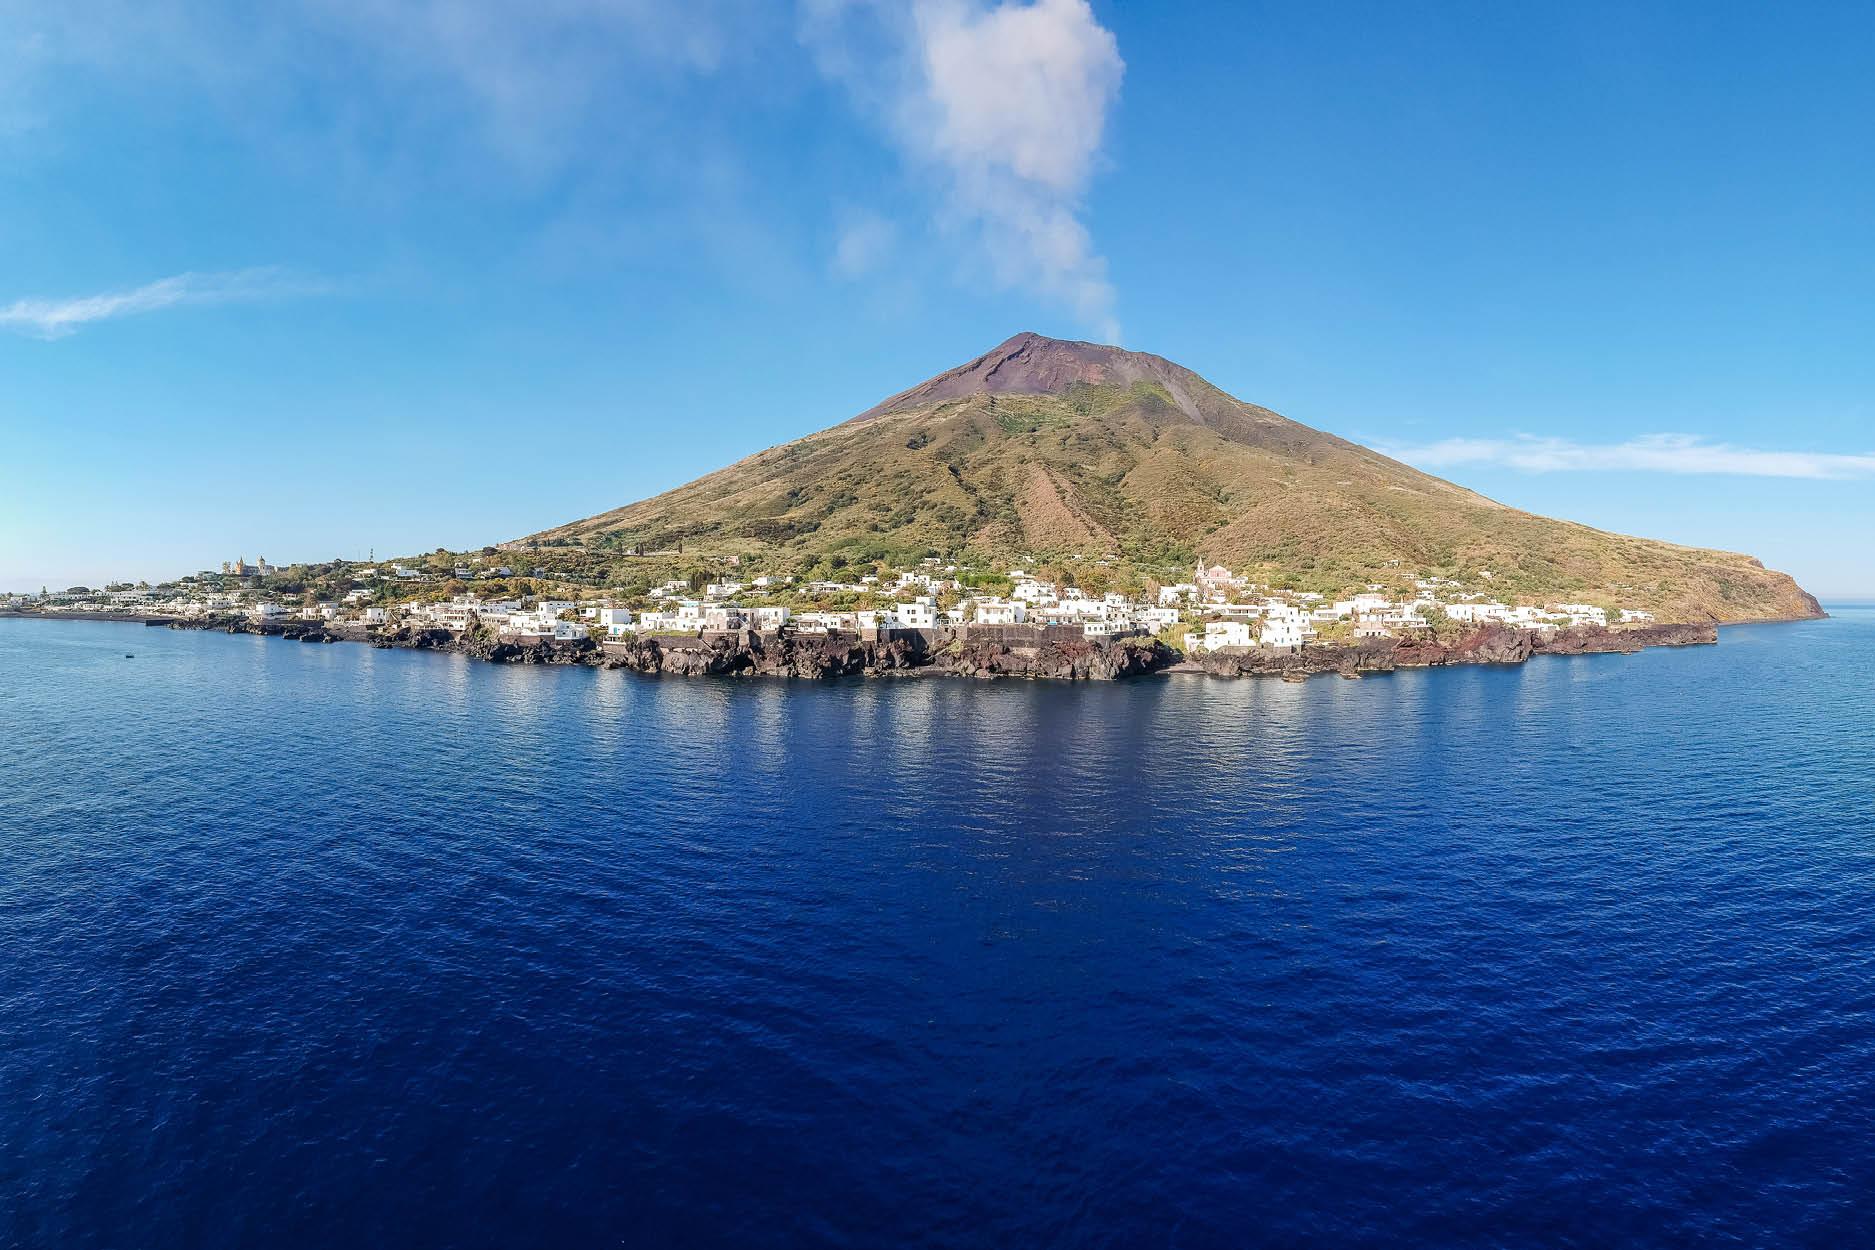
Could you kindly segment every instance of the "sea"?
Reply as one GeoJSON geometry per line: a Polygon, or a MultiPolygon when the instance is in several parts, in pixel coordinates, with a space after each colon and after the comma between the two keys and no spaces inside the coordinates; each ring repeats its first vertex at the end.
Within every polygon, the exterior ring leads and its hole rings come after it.
{"type": "Polygon", "coordinates": [[[0,619],[0,1246],[142,1250],[316,1247],[1851,1247],[1875,1245],[1875,609],[1839,607],[1828,621],[1726,628],[1720,645],[1290,683],[1177,675],[1096,685],[953,680],[709,680],[477,663],[457,656],[87,622],[0,619]]]}

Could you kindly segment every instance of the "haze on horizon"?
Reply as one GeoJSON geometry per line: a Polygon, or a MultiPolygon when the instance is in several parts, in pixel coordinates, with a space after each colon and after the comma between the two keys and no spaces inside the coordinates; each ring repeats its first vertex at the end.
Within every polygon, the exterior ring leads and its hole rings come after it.
{"type": "Polygon", "coordinates": [[[0,15],[0,429],[9,467],[0,500],[0,591],[178,575],[242,555],[284,562],[481,546],[617,507],[851,415],[1026,328],[1157,352],[1249,401],[1376,448],[1514,506],[1611,530],[1752,553],[1826,599],[1875,595],[1875,361],[1870,355],[1875,179],[1867,155],[1875,10],[1842,3],[1758,11],[1593,2],[1545,12],[1193,4],[1168,14],[1082,0],[699,0],[521,9],[500,2],[216,4],[22,1],[0,15]]]}

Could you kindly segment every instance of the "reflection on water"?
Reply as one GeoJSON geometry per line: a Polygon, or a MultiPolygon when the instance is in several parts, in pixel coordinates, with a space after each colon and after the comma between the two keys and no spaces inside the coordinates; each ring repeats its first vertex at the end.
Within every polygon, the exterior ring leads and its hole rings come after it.
{"type": "Polygon", "coordinates": [[[1869,1242],[1866,1183],[1875,1157],[1875,870],[1866,790],[1875,770],[1875,613],[1729,633],[1721,647],[1293,684],[1180,677],[1087,687],[918,679],[829,683],[655,679],[576,668],[500,668],[448,656],[95,625],[0,622],[0,1245],[41,1246],[700,1244],[1646,1245],[1869,1242]]]}

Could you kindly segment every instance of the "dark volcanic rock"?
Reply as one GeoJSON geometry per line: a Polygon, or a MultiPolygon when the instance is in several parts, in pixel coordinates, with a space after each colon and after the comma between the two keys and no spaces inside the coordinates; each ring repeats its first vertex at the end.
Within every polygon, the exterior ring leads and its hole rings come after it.
{"type": "Polygon", "coordinates": [[[1266,676],[1299,677],[1331,672],[1350,678],[1368,673],[1457,664],[1519,664],[1538,654],[1563,655],[1640,651],[1646,647],[1715,644],[1718,633],[1713,625],[1657,625],[1626,629],[1583,627],[1554,631],[1540,631],[1487,624],[1453,643],[1440,643],[1429,638],[1375,639],[1343,646],[1311,646],[1299,652],[1274,652],[1257,649],[1226,649],[1202,655],[1195,662],[1208,673],[1218,676],[1266,676]]]}
{"type": "MultiPolygon", "coordinates": [[[[294,621],[261,624],[242,616],[218,616],[171,622],[170,628],[222,630],[315,642],[366,641],[377,647],[452,651],[494,663],[579,664],[683,676],[780,676],[812,679],[929,674],[961,677],[1069,680],[1115,680],[1152,674],[1185,659],[1156,638],[1085,639],[1036,635],[1012,643],[988,638],[954,637],[933,648],[922,634],[893,635],[882,641],[839,635],[768,634],[652,635],[602,645],[589,639],[522,643],[476,629],[460,635],[441,628],[398,627],[368,631],[356,624],[294,621]]],[[[1228,649],[1199,654],[1185,663],[1217,677],[1274,676],[1297,681],[1324,672],[1351,678],[1409,668],[1478,663],[1516,664],[1538,654],[1565,655],[1637,651],[1645,647],[1711,644],[1718,640],[1712,624],[1664,624],[1625,629],[1590,627],[1544,632],[1488,624],[1449,644],[1425,638],[1371,639],[1340,646],[1310,646],[1298,652],[1228,649]]]]}
{"type": "Polygon", "coordinates": [[[1615,652],[1629,653],[1649,647],[1668,646],[1709,645],[1718,643],[1717,627],[1710,623],[1696,624],[1662,624],[1615,630],[1596,627],[1588,627],[1559,631],[1537,639],[1534,651],[1543,654],[1581,654],[1615,652]]]}
{"type": "Polygon", "coordinates": [[[935,651],[927,650],[918,639],[897,636],[884,641],[864,641],[840,635],[796,635],[785,633],[777,635],[743,634],[706,639],[691,637],[647,637],[606,645],[603,663],[608,667],[681,675],[739,675],[786,676],[821,679],[855,675],[907,675],[924,672],[965,677],[1022,677],[1079,680],[1111,680],[1153,672],[1174,662],[1178,656],[1161,642],[1148,639],[1094,640],[1011,647],[994,641],[954,641],[935,651]]]}
{"type": "Polygon", "coordinates": [[[1194,374],[1159,357],[1101,344],[1051,339],[1024,331],[977,358],[892,397],[853,419],[853,423],[865,422],[883,414],[984,394],[1048,394],[1061,392],[1076,384],[1129,384],[1152,381],[1166,387],[1176,403],[1195,418],[1199,413],[1187,393],[1199,381],[1194,374]]]}
{"type": "Polygon", "coordinates": [[[339,635],[330,630],[323,622],[290,621],[281,625],[281,636],[289,640],[330,643],[340,641],[339,635]]]}
{"type": "Polygon", "coordinates": [[[983,641],[955,643],[937,654],[933,668],[938,672],[962,676],[1042,678],[1068,680],[1112,680],[1148,674],[1175,664],[1179,654],[1155,638],[1118,639],[1050,642],[1030,647],[983,641]]]}
{"type": "Polygon", "coordinates": [[[1344,646],[1308,648],[1299,652],[1265,651],[1257,648],[1220,650],[1198,657],[1198,665],[1213,676],[1304,676],[1332,672],[1355,678],[1365,673],[1391,671],[1402,662],[1396,655],[1396,643],[1382,638],[1344,646]]]}
{"type": "Polygon", "coordinates": [[[588,638],[555,641],[523,642],[502,639],[482,633],[465,636],[452,648],[474,658],[500,663],[545,664],[577,664],[596,659],[598,646],[588,638]]]}

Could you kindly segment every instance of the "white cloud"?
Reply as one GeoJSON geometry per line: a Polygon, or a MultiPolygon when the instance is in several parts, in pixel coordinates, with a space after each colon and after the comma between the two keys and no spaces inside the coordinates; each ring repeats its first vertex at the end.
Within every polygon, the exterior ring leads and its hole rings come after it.
{"type": "MultiPolygon", "coordinates": [[[[155,99],[180,91],[207,101],[272,160],[351,195],[389,204],[452,193],[551,197],[568,215],[601,225],[621,213],[697,221],[693,234],[709,236],[718,220],[772,254],[788,244],[749,169],[744,127],[759,112],[800,107],[815,72],[842,85],[858,114],[876,125],[934,201],[930,215],[942,233],[963,242],[992,281],[1060,303],[1100,337],[1117,338],[1114,290],[1087,224],[1085,201],[1125,70],[1115,39],[1084,0],[544,0],[288,0],[265,6],[194,5],[185,0],[103,0],[77,7],[51,0],[0,0],[0,142],[58,117],[101,82],[125,96],[155,99]],[[744,186],[723,191],[710,171],[729,164],[744,169],[744,186]],[[784,55],[791,25],[812,57],[784,55]]],[[[879,272],[890,226],[849,227],[831,262],[835,273],[879,272]]]]}
{"type": "Polygon", "coordinates": [[[48,340],[66,337],[89,323],[152,312],[176,306],[225,303],[312,294],[324,289],[323,284],[302,278],[296,278],[272,267],[215,273],[183,273],[127,290],[64,298],[22,298],[0,308],[0,327],[48,340]]]}
{"type": "Polygon", "coordinates": [[[978,177],[1001,171],[1057,194],[1073,195],[1083,188],[1102,138],[1106,111],[1118,91],[1123,67],[1113,35],[1099,25],[1085,0],[1036,0],[1031,4],[1004,3],[982,13],[963,3],[928,0],[915,9],[933,111],[930,143],[954,168],[978,177]]]}
{"type": "Polygon", "coordinates": [[[1473,465],[1499,466],[1535,473],[1574,471],[1636,471],[1696,475],[1730,475],[1811,479],[1856,479],[1875,476],[1875,454],[1842,454],[1766,450],[1708,442],[1697,436],[1678,434],[1649,434],[1616,444],[1586,444],[1558,438],[1522,435],[1512,439],[1452,438],[1420,446],[1385,448],[1386,455],[1427,470],[1473,465]]]}
{"type": "Polygon", "coordinates": [[[1109,113],[1117,97],[1124,69],[1113,34],[1099,24],[1086,0],[915,0],[908,10],[876,0],[804,0],[803,35],[825,73],[847,85],[864,112],[880,112],[906,158],[938,179],[944,199],[940,219],[976,236],[997,280],[1062,302],[1105,339],[1118,340],[1114,290],[1083,218],[1085,192],[1097,166],[1109,113]]]}

